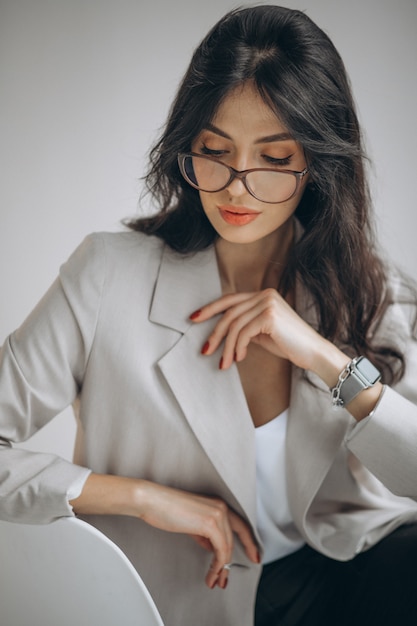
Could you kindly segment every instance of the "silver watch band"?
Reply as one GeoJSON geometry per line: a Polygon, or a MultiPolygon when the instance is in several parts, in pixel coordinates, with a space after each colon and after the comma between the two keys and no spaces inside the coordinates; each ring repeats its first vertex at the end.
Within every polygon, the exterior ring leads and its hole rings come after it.
{"type": "Polygon", "coordinates": [[[332,390],[332,397],[333,405],[338,406],[344,406],[350,403],[360,392],[373,386],[380,380],[381,375],[377,368],[365,357],[361,356],[353,359],[344,369],[339,376],[337,385],[332,390]]]}

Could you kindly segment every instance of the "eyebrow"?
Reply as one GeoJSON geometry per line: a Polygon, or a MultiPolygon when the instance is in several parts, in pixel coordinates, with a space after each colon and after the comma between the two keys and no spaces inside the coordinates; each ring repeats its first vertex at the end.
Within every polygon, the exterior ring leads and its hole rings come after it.
{"type": "MultiPolygon", "coordinates": [[[[278,141],[283,141],[294,140],[290,133],[286,132],[281,132],[283,133],[278,133],[260,138],[256,140],[255,144],[266,143],[270,143],[278,141]]],[[[205,129],[210,131],[229,140],[233,139],[226,133],[214,125],[210,123],[208,123],[205,128],[205,129]]]]}

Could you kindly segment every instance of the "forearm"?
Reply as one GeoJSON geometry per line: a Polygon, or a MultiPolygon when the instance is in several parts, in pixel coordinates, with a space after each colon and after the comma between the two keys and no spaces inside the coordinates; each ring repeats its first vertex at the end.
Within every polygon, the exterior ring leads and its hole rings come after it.
{"type": "Polygon", "coordinates": [[[256,563],[260,561],[257,548],[248,525],[221,500],[175,489],[144,480],[110,475],[91,474],[85,483],[81,495],[70,502],[77,514],[124,515],[134,516],[155,527],[170,532],[184,533],[193,537],[201,545],[213,553],[212,564],[206,576],[206,583],[212,589],[217,583],[222,589],[226,587],[227,572],[222,566],[232,560],[234,533],[238,536],[245,548],[249,558],[256,563]]]}
{"type": "Polygon", "coordinates": [[[141,517],[142,513],[141,502],[144,503],[144,485],[145,481],[138,479],[120,476],[98,474],[92,473],[87,479],[85,483],[81,494],[76,498],[69,502],[76,514],[123,515],[141,517]]]}
{"type": "Polygon", "coordinates": [[[394,390],[387,387],[372,419],[355,427],[347,439],[347,445],[351,452],[383,483],[394,493],[401,496],[407,496],[417,500],[417,486],[415,478],[417,474],[417,406],[394,390]]]}

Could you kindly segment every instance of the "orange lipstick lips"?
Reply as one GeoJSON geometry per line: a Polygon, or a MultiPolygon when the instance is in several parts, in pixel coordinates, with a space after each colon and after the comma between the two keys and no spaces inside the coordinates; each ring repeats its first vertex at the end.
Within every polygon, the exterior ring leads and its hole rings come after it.
{"type": "Polygon", "coordinates": [[[244,207],[228,205],[223,205],[218,207],[221,216],[224,221],[230,225],[241,226],[245,225],[255,220],[261,213],[244,207]]]}

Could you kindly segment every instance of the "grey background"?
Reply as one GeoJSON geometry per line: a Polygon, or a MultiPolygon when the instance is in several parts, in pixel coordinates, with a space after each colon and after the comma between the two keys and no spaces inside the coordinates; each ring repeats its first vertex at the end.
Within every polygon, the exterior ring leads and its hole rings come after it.
{"type": "MultiPolygon", "coordinates": [[[[21,322],[53,280],[60,265],[89,231],[120,229],[120,219],[136,213],[147,152],[163,123],[178,83],[188,63],[192,51],[215,21],[231,8],[254,3],[223,0],[84,0],[0,0],[0,294],[0,341],[21,322]]],[[[417,264],[415,188],[417,85],[415,70],[417,58],[417,4],[416,0],[292,0],[273,3],[305,10],[330,36],[346,62],[365,135],[367,149],[372,162],[370,172],[380,240],[387,257],[416,276],[417,264]]],[[[27,444],[37,449],[54,450],[68,458],[71,454],[74,428],[69,410],[27,444]]]]}

